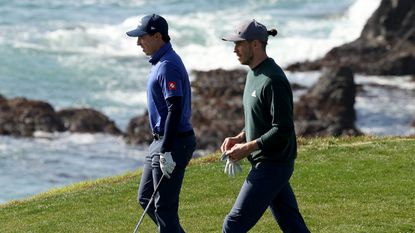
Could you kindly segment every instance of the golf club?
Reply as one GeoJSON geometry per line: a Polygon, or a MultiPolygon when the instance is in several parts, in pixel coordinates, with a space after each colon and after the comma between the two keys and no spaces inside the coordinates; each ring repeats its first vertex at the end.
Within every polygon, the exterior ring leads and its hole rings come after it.
{"type": "Polygon", "coordinates": [[[137,233],[138,231],[138,229],[145,215],[153,201],[156,193],[157,192],[162,181],[165,176],[163,175],[165,174],[163,174],[154,191],[150,199],[148,204],[147,205],[138,222],[135,228],[134,233],[137,233]]]}

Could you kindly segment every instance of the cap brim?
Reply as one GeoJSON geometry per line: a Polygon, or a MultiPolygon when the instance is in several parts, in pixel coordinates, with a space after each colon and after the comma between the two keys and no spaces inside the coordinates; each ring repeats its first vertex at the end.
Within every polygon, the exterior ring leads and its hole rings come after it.
{"type": "Polygon", "coordinates": [[[243,38],[238,35],[234,34],[232,34],[222,37],[222,40],[227,41],[234,42],[247,40],[243,38]]]}
{"type": "Polygon", "coordinates": [[[126,32],[127,35],[131,37],[139,37],[143,36],[147,34],[148,33],[138,28],[137,29],[126,32]]]}

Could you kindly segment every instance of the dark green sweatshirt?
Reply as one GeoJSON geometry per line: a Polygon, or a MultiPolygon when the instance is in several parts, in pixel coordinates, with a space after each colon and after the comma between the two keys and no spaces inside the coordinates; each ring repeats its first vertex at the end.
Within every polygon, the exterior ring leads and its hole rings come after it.
{"type": "Polygon", "coordinates": [[[260,150],[253,152],[248,157],[249,161],[254,164],[261,161],[270,161],[278,163],[292,163],[296,157],[297,149],[296,138],[293,119],[293,99],[291,87],[283,71],[275,62],[272,58],[268,58],[256,67],[248,72],[243,98],[243,102],[245,117],[245,126],[246,140],[251,141],[257,139],[260,150]]]}

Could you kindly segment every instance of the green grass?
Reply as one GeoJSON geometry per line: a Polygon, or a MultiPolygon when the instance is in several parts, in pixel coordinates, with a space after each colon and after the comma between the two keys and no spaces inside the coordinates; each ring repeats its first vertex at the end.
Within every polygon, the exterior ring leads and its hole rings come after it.
{"type": "MultiPolygon", "coordinates": [[[[373,233],[415,232],[415,138],[402,138],[353,137],[349,138],[331,138],[299,139],[299,153],[291,183],[296,194],[301,211],[311,231],[327,233],[340,232],[348,233],[352,232],[373,233]]],[[[76,184],[62,189],[55,189],[25,200],[10,202],[0,206],[0,232],[132,232],[142,211],[136,202],[136,194],[140,173],[139,171],[121,176],[76,184]]],[[[249,169],[249,165],[246,161],[243,165],[244,172],[235,178],[227,177],[223,172],[223,164],[217,161],[218,153],[201,159],[193,160],[187,171],[182,190],[180,209],[181,222],[186,231],[190,233],[220,232],[224,218],[232,206],[241,185],[249,169]]],[[[268,210],[251,232],[281,232],[268,210]]],[[[157,229],[147,216],[141,225],[140,232],[157,232],[157,229]]]]}

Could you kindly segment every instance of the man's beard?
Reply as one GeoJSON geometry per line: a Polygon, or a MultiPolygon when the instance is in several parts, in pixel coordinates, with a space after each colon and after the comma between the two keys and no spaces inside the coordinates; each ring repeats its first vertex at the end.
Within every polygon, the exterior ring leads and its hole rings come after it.
{"type": "Polygon", "coordinates": [[[240,63],[243,65],[250,65],[253,59],[253,54],[249,54],[249,55],[246,59],[240,60],[240,63]]]}

